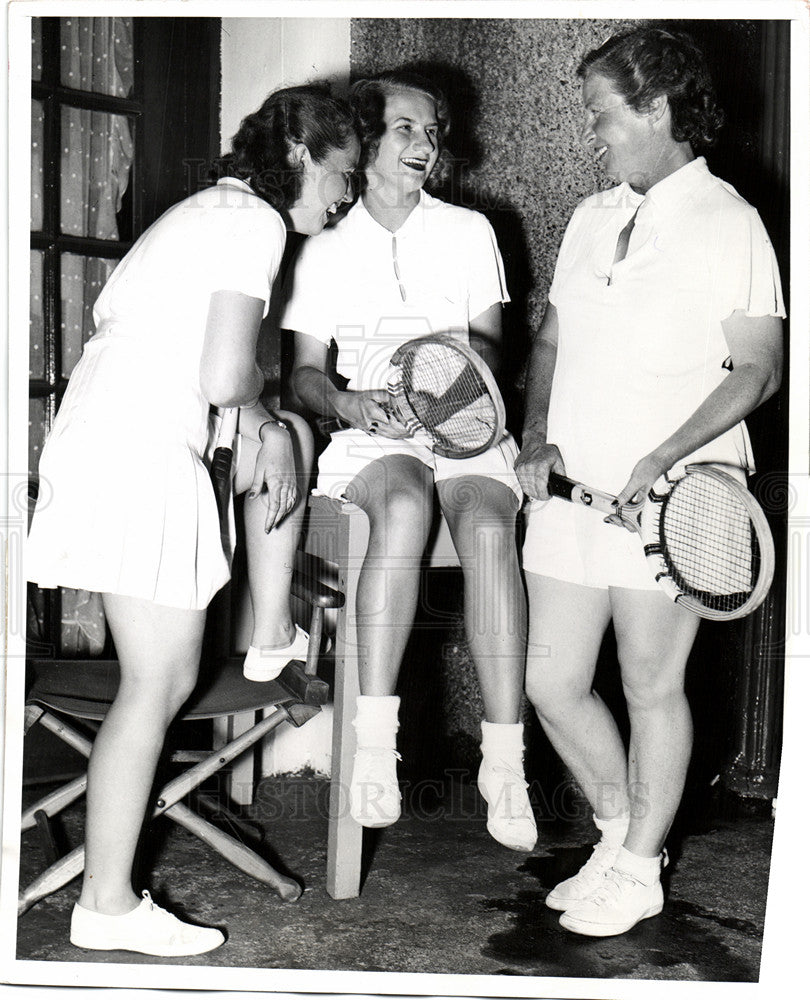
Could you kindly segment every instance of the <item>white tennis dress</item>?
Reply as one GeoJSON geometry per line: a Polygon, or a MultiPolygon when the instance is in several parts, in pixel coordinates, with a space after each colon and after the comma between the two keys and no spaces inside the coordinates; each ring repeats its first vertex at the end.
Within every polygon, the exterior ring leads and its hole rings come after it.
{"type": "Polygon", "coordinates": [[[209,404],[200,387],[199,370],[210,297],[217,290],[237,290],[268,303],[287,235],[281,216],[241,181],[228,178],[172,207],[143,234],[114,272],[93,308],[96,331],[75,368],[41,458],[39,498],[26,550],[26,576],[43,587],[61,586],[132,596],[179,608],[203,609],[229,578],[229,564],[221,544],[214,493],[204,458],[209,439],[209,404]]]}

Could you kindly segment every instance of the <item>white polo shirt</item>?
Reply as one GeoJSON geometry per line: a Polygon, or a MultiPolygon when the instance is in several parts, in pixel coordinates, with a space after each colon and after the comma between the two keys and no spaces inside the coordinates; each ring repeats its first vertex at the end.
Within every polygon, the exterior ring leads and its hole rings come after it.
{"type": "Polygon", "coordinates": [[[496,302],[509,302],[500,254],[492,227],[481,213],[447,204],[421,191],[419,203],[395,235],[375,221],[360,199],[335,227],[308,239],[295,266],[288,304],[282,318],[281,327],[311,335],[328,346],[333,337],[339,348],[337,368],[354,390],[384,387],[389,359],[398,346],[409,339],[433,333],[451,333],[468,342],[469,323],[496,302]]]}
{"type": "MultiPolygon", "coordinates": [[[[657,183],[642,197],[625,184],[587,198],[576,209],[564,236],[549,297],[559,314],[559,343],[549,413],[548,440],[559,445],[568,474],[603,490],[616,492],[624,486],[636,462],[669,437],[728,375],[724,364],[730,353],[721,322],[739,309],[752,316],[785,316],[778,270],[773,249],[757,212],[731,186],[712,175],[700,157],[657,183]],[[638,207],[638,213],[625,260],[612,265],[618,235],[638,207]]],[[[753,460],[744,424],[739,424],[683,461],[724,462],[753,471],[753,460]]]]}

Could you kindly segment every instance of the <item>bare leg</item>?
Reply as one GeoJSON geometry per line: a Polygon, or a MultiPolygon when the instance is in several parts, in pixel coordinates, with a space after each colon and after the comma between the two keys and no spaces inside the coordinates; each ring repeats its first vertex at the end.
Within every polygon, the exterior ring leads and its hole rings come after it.
{"type": "Polygon", "coordinates": [[[80,905],[107,915],[119,915],[134,909],[139,901],[132,888],[133,860],[166,731],[172,720],[193,689],[197,676],[206,612],[170,608],[134,598],[103,594],[103,606],[120,661],[121,681],[118,693],[95,739],[88,770],[86,860],[80,905]]]}
{"type": "Polygon", "coordinates": [[[699,625],[699,618],[669,601],[665,595],[651,591],[611,588],[610,594],[624,689],[631,726],[628,771],[631,811],[630,827],[625,844],[626,849],[642,857],[654,857],[659,854],[681,799],[692,746],[692,720],[684,689],[686,663],[699,625]]]}
{"type": "Polygon", "coordinates": [[[516,497],[511,489],[497,480],[476,476],[445,480],[437,484],[438,495],[461,562],[464,579],[466,633],[481,688],[486,720],[493,723],[516,723],[519,717],[525,667],[526,609],[515,538],[516,497]]]}
{"type": "Polygon", "coordinates": [[[614,719],[592,685],[599,648],[611,614],[608,592],[526,572],[529,603],[529,636],[526,690],[550,741],[574,776],[598,817],[609,820],[628,811],[626,753],[614,719]]]}
{"type": "Polygon", "coordinates": [[[346,498],[363,508],[369,519],[370,537],[358,584],[357,600],[360,688],[363,695],[389,696],[394,693],[402,658],[414,620],[419,588],[420,564],[430,527],[432,510],[432,473],[421,462],[408,456],[394,455],[373,461],[347,487],[346,498]]]}
{"type": "MultiPolygon", "coordinates": [[[[290,589],[303,518],[306,510],[310,474],[313,462],[313,445],[311,433],[305,422],[295,414],[279,410],[279,416],[287,423],[294,445],[299,497],[295,507],[282,523],[267,533],[264,528],[267,507],[262,495],[244,501],[244,513],[249,587],[254,621],[251,645],[258,647],[281,647],[289,645],[295,634],[290,607],[290,589]]],[[[234,490],[239,495],[249,488],[253,479],[258,443],[242,437],[234,490]]]]}

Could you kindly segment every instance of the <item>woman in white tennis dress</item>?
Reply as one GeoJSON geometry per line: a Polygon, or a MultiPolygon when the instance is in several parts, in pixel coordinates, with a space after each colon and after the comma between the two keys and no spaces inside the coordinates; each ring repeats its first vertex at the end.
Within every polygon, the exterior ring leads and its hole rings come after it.
{"type": "Polygon", "coordinates": [[[650,575],[637,538],[587,509],[547,496],[550,469],[616,495],[620,504],[642,495],[663,475],[677,476],[689,461],[721,463],[741,479],[753,466],[743,418],[777,389],[780,379],[782,298],[775,256],[758,214],[732,187],[712,175],[692,145],[713,142],[720,120],[704,59],[688,37],[649,27],[616,35],[584,58],[580,66],[586,115],[582,136],[617,187],[589,197],[576,208],[563,240],[543,324],[535,340],[528,382],[523,448],[515,468],[531,503],[523,555],[530,619],[527,692],[548,735],[589,800],[601,838],[584,868],[548,893],[547,906],[563,912],[559,922],[568,929],[591,937],[620,934],[663,908],[660,872],[666,860],[663,844],[681,799],[691,748],[692,726],[683,675],[700,619],[668,600],[650,575]],[[626,751],[612,715],[592,687],[598,649],[612,619],[630,722],[630,748],[626,751]]]}
{"type": "Polygon", "coordinates": [[[303,505],[296,478],[311,466],[311,439],[305,423],[291,414],[271,415],[258,402],[265,381],[256,363],[257,337],[283,253],[286,230],[316,234],[347,195],[359,148],[349,109],[315,86],[277,91],[241,123],[230,154],[219,161],[220,182],[172,207],[139,239],[112,275],[94,307],[96,329],[71,377],[40,463],[41,492],[26,552],[28,578],[44,587],[66,586],[100,592],[122,672],[119,690],[95,741],[88,772],[85,876],[71,924],[71,942],[84,948],[132,950],[155,955],[191,955],[214,949],[225,939],[219,930],[186,924],[133,892],[131,881],[134,854],[166,729],[196,683],[207,604],[229,578],[230,554],[223,551],[215,499],[205,458],[216,423],[209,424],[209,406],[240,407],[235,492],[249,490],[245,512],[256,626],[252,639],[260,666],[286,664],[301,643],[290,618],[289,583],[303,505]]]}

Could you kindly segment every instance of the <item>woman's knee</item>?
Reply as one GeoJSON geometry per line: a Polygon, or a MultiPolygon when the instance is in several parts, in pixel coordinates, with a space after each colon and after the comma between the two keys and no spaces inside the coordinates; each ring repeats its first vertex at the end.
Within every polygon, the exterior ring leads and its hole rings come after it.
{"type": "Polygon", "coordinates": [[[685,663],[674,662],[666,656],[666,652],[649,650],[643,655],[637,655],[630,660],[626,655],[621,661],[621,675],[623,690],[628,709],[631,713],[637,711],[647,711],[666,706],[685,697],[684,690],[685,663]]]}
{"type": "Polygon", "coordinates": [[[125,674],[122,679],[120,694],[131,702],[138,703],[141,711],[163,719],[167,726],[187,701],[195,689],[199,672],[197,664],[180,666],[167,664],[164,670],[150,674],[125,674]]]}
{"type": "Polygon", "coordinates": [[[485,531],[495,534],[508,535],[514,543],[514,529],[518,506],[515,495],[511,489],[499,481],[480,476],[451,478],[440,482],[439,493],[442,510],[449,523],[454,524],[461,530],[485,531]]]}
{"type": "Polygon", "coordinates": [[[312,431],[306,420],[296,413],[286,410],[277,410],[277,415],[287,426],[292,439],[299,473],[309,474],[314,463],[314,439],[312,431]]]}
{"type": "Polygon", "coordinates": [[[400,474],[401,470],[382,468],[377,470],[373,480],[359,476],[350,483],[346,491],[347,499],[361,507],[369,518],[372,534],[384,533],[391,543],[399,539],[413,541],[414,546],[423,545],[430,528],[433,510],[432,489],[423,476],[400,474]]]}
{"type": "Polygon", "coordinates": [[[575,706],[591,695],[590,685],[585,685],[576,680],[553,676],[541,669],[532,669],[531,663],[526,674],[525,693],[542,723],[554,726],[564,721],[566,717],[570,717],[575,706]]]}

